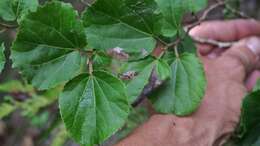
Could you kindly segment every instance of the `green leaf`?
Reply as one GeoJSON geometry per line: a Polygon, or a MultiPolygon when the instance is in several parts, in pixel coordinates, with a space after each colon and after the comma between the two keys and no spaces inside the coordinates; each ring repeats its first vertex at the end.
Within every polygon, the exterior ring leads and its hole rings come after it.
{"type": "Polygon", "coordinates": [[[188,10],[192,12],[197,12],[205,8],[206,8],[207,4],[208,4],[208,0],[183,0],[188,7],[188,10]]]}
{"type": "Polygon", "coordinates": [[[149,82],[150,77],[153,69],[154,67],[154,61],[155,59],[150,56],[147,57],[138,61],[132,62],[128,64],[128,68],[125,70],[128,72],[136,72],[134,73],[138,75],[133,78],[133,79],[129,81],[126,88],[130,103],[134,102],[142,92],[144,88],[149,82]]]}
{"type": "Polygon", "coordinates": [[[34,92],[34,90],[32,86],[27,84],[25,85],[23,85],[21,81],[15,80],[10,80],[7,82],[3,82],[5,83],[0,84],[0,91],[3,92],[19,92],[30,93],[34,92]]]}
{"type": "Polygon", "coordinates": [[[53,102],[57,101],[58,96],[51,96],[49,97],[41,95],[36,95],[31,98],[26,100],[25,102],[21,102],[21,103],[19,102],[15,104],[17,104],[16,106],[20,107],[22,110],[22,115],[29,117],[33,117],[37,114],[39,110],[49,105],[55,103],[53,102]]]}
{"type": "Polygon", "coordinates": [[[0,17],[6,21],[13,21],[17,19],[19,19],[23,16],[29,12],[27,11],[36,11],[36,9],[38,5],[38,0],[1,0],[0,3],[0,17]]]}
{"type": "Polygon", "coordinates": [[[5,47],[3,42],[0,47],[0,71],[1,73],[4,68],[6,60],[5,57],[5,53],[4,55],[5,47]]]}
{"type": "Polygon", "coordinates": [[[40,90],[47,89],[54,87],[61,83],[69,80],[78,74],[79,74],[81,65],[81,58],[79,50],[86,45],[84,32],[83,31],[83,26],[81,22],[77,20],[78,15],[76,11],[74,11],[71,5],[59,2],[51,2],[53,3],[48,3],[42,7],[38,8],[36,12],[31,12],[21,21],[19,33],[12,47],[12,53],[13,67],[17,67],[21,70],[22,74],[26,76],[29,81],[40,90]]]}
{"type": "Polygon", "coordinates": [[[203,67],[199,60],[194,54],[185,53],[179,57],[181,58],[176,58],[174,62],[172,63],[171,68],[171,79],[166,82],[160,87],[151,94],[150,97],[157,111],[163,113],[173,113],[177,115],[183,116],[191,113],[196,110],[200,103],[204,94],[205,87],[206,85],[206,81],[203,70],[203,67]]]}
{"type": "Polygon", "coordinates": [[[68,138],[68,135],[66,130],[65,127],[62,126],[64,125],[60,126],[58,133],[54,134],[54,137],[50,145],[51,146],[64,146],[64,145],[68,138]]]}
{"type": "Polygon", "coordinates": [[[144,89],[146,85],[148,85],[151,75],[153,71],[154,70],[158,78],[158,80],[164,80],[170,77],[170,73],[171,71],[169,66],[165,61],[151,57],[152,56],[147,56],[147,57],[138,61],[133,62],[129,63],[127,70],[127,72],[134,72],[138,75],[131,80],[127,83],[127,91],[130,103],[134,102],[140,95],[144,89]]]}
{"type": "Polygon", "coordinates": [[[69,133],[76,141],[87,146],[91,146],[95,144],[99,144],[115,133],[118,129],[122,127],[126,120],[129,113],[129,105],[127,97],[125,92],[125,88],[123,83],[115,77],[105,72],[99,71],[95,71],[92,75],[86,74],[82,74],[78,76],[68,83],[65,87],[63,92],[60,97],[59,101],[62,118],[69,133]]]}
{"type": "MultiPolygon", "coordinates": [[[[113,141],[112,144],[111,144],[111,140],[108,139],[107,142],[108,143],[107,145],[115,145],[116,143],[117,142],[128,136],[135,129],[142,124],[148,120],[150,116],[148,111],[147,108],[141,106],[137,106],[139,107],[131,108],[131,110],[125,125],[122,129],[113,135],[113,137],[111,137],[112,141],[113,141]]],[[[102,145],[106,145],[107,144],[105,143],[102,145]]]]}
{"type": "Polygon", "coordinates": [[[148,64],[142,71],[138,73],[138,75],[131,80],[127,85],[127,91],[130,103],[134,102],[142,92],[144,88],[149,82],[150,77],[154,66],[153,64],[148,64]]]}
{"type": "Polygon", "coordinates": [[[162,57],[163,60],[169,64],[172,64],[176,59],[176,58],[175,54],[173,50],[166,50],[163,56],[162,57]]]}
{"type": "Polygon", "coordinates": [[[31,124],[36,127],[39,128],[44,127],[44,125],[48,122],[50,114],[49,116],[49,112],[45,111],[41,113],[32,117],[31,118],[31,124]]]}
{"type": "Polygon", "coordinates": [[[260,136],[259,132],[260,130],[260,123],[259,123],[255,125],[254,126],[254,127],[248,131],[247,132],[245,136],[244,134],[244,137],[240,139],[239,138],[236,142],[236,145],[234,146],[259,146],[259,144],[260,140],[259,142],[260,136]]]}
{"type": "Polygon", "coordinates": [[[170,77],[171,73],[171,69],[170,67],[165,61],[161,60],[157,60],[155,68],[155,70],[159,80],[163,80],[161,81],[165,80],[170,77]]]}
{"type": "Polygon", "coordinates": [[[259,120],[260,114],[260,90],[258,90],[256,91],[251,93],[247,95],[244,99],[242,105],[241,118],[240,127],[240,131],[242,132],[242,136],[243,135],[248,131],[252,130],[257,124],[260,124],[260,118],[259,120]]]}
{"type": "Polygon", "coordinates": [[[158,14],[155,14],[156,8],[156,3],[151,0],[97,0],[94,4],[85,11],[83,18],[86,29],[85,29],[87,37],[88,42],[90,47],[98,49],[109,49],[118,47],[123,48],[125,52],[140,52],[144,48],[147,52],[151,52],[154,48],[156,44],[156,41],[153,37],[157,30],[155,28],[155,23],[159,20],[158,14]]]}
{"type": "Polygon", "coordinates": [[[8,103],[2,103],[0,106],[0,119],[1,119],[13,112],[16,108],[16,107],[8,103]]]}
{"type": "Polygon", "coordinates": [[[255,141],[252,146],[259,146],[260,144],[260,135],[257,140],[256,139],[256,143],[255,141]]]}
{"type": "Polygon", "coordinates": [[[158,5],[159,9],[161,12],[165,20],[165,26],[167,23],[167,26],[172,28],[173,30],[181,28],[181,23],[182,17],[184,14],[186,10],[186,6],[184,6],[184,1],[186,0],[155,0],[158,5]]]}
{"type": "Polygon", "coordinates": [[[256,84],[253,89],[253,92],[256,91],[260,90],[260,79],[258,79],[256,84]]]}
{"type": "Polygon", "coordinates": [[[112,63],[112,58],[109,56],[104,52],[98,52],[94,55],[93,60],[93,66],[95,70],[100,69],[104,70],[105,69],[109,67],[110,67],[111,61],[112,63]]]}
{"type": "Polygon", "coordinates": [[[163,16],[165,18],[161,20],[163,22],[162,33],[164,36],[168,37],[172,37],[176,34],[177,30],[183,29],[182,28],[182,24],[181,26],[182,19],[185,13],[190,12],[190,11],[194,12],[198,11],[203,8],[207,5],[207,0],[195,0],[197,1],[191,0],[155,0],[158,5],[159,9],[163,16]]]}
{"type": "Polygon", "coordinates": [[[182,53],[186,52],[194,54],[198,53],[197,52],[197,50],[194,42],[191,37],[185,34],[185,35],[184,39],[180,42],[178,46],[179,52],[183,52],[182,53]]]}

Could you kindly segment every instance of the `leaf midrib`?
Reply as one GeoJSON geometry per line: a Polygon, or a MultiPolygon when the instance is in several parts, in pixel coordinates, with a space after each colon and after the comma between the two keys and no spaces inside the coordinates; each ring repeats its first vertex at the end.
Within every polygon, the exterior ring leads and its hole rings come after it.
{"type": "Polygon", "coordinates": [[[80,103],[84,97],[85,96],[83,96],[87,88],[86,87],[86,86],[90,80],[90,79],[89,75],[88,77],[85,78],[87,79],[85,79],[81,82],[85,82],[83,81],[86,80],[86,84],[84,85],[84,89],[77,103],[76,108],[75,115],[74,113],[72,124],[73,129],[74,127],[75,123],[77,115],[78,115],[78,112],[80,103]]]}
{"type": "MultiPolygon", "coordinates": [[[[110,112],[111,113],[113,114],[113,117],[116,117],[114,112],[112,111],[111,106],[111,102],[107,96],[104,92],[99,84],[98,80],[96,79],[100,79],[95,76],[95,78],[93,78],[93,82],[95,80],[97,86],[100,90],[102,94],[102,96],[103,94],[106,101],[107,103],[108,101],[108,104],[110,112]]],[[[98,137],[101,139],[105,139],[109,136],[107,136],[104,138],[104,137],[102,138],[98,137]]],[[[113,89],[111,86],[110,87],[113,89]]],[[[97,127],[96,130],[98,129],[97,127]]],[[[97,109],[96,107],[95,109],[97,109]]],[[[97,118],[96,119],[97,121],[97,118]]]]}

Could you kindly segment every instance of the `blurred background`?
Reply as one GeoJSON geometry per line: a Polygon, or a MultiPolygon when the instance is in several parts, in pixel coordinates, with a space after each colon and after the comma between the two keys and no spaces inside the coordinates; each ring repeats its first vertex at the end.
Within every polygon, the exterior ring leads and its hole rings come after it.
{"type": "MultiPolygon", "coordinates": [[[[58,87],[52,90],[39,92],[25,82],[17,71],[11,67],[12,62],[8,60],[3,71],[0,76],[0,146],[77,146],[68,136],[60,118],[57,102],[58,93],[61,89],[58,87]]],[[[129,117],[127,124],[117,133],[108,140],[101,146],[108,146],[113,144],[117,141],[124,137],[137,126],[148,119],[150,112],[147,110],[146,105],[142,105],[133,111],[129,117]]],[[[260,0],[229,0],[228,2],[231,7],[247,15],[256,19],[260,19],[260,0]]],[[[0,42],[4,42],[6,49],[5,54],[7,58],[10,54],[10,47],[12,42],[15,38],[17,30],[15,29],[5,29],[0,27],[0,42]]],[[[227,10],[223,7],[220,7],[211,12],[208,18],[210,20],[217,19],[221,20],[239,18],[237,16],[227,10]]],[[[63,0],[70,3],[81,13],[87,6],[79,0],[63,0]]],[[[193,21],[192,16],[187,15],[185,19],[184,23],[189,23],[193,21]]],[[[5,22],[0,19],[0,23],[7,23],[13,26],[13,22],[5,22]]],[[[215,0],[209,0],[209,5],[215,4],[215,0]]],[[[93,2],[90,0],[85,2],[89,3],[93,2]]],[[[39,2],[43,3],[46,1],[42,0],[39,2]]]]}

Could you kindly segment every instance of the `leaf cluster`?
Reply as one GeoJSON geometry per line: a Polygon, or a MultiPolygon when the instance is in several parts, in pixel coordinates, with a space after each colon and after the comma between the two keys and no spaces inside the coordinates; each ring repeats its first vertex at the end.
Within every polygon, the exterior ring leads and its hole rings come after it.
{"type": "Polygon", "coordinates": [[[101,143],[111,136],[124,125],[129,115],[132,103],[139,99],[145,89],[149,84],[154,74],[156,81],[160,82],[157,88],[148,96],[157,111],[161,113],[171,113],[181,116],[189,115],[198,107],[204,94],[206,82],[202,64],[196,56],[192,39],[183,31],[182,21],[184,14],[197,12],[207,5],[207,0],[159,0],[97,0],[80,14],[68,3],[54,1],[39,5],[37,0],[2,0],[0,4],[0,17],[6,21],[18,21],[19,27],[17,36],[11,47],[11,58],[13,62],[13,67],[19,69],[22,75],[35,87],[39,90],[48,90],[60,86],[65,86],[59,98],[59,104],[60,112],[66,128],[72,138],[79,143],[88,146],[101,143]],[[129,76],[128,80],[120,79],[121,75],[129,76]]]}

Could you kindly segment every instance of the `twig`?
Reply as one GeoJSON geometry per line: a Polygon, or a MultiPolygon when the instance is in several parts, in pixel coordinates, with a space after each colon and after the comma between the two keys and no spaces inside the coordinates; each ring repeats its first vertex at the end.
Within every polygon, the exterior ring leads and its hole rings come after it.
{"type": "Polygon", "coordinates": [[[178,45],[175,45],[174,48],[174,50],[176,58],[180,58],[179,55],[178,49],[178,45]]]}
{"type": "Polygon", "coordinates": [[[192,38],[195,42],[203,44],[207,44],[215,46],[219,48],[228,48],[234,45],[234,43],[237,43],[235,42],[223,42],[211,39],[202,38],[198,37],[192,37],[192,38]]]}
{"type": "MultiPolygon", "coordinates": [[[[200,18],[196,18],[199,19],[195,22],[191,24],[186,26],[184,29],[186,33],[184,34],[188,35],[191,29],[199,25],[204,21],[205,21],[210,13],[217,8],[221,6],[223,6],[232,12],[237,14],[244,18],[250,18],[242,12],[240,12],[231,7],[227,4],[226,5],[225,1],[218,0],[217,3],[214,4],[210,6],[205,10],[200,18]]],[[[195,42],[203,44],[207,44],[218,47],[219,48],[228,48],[234,45],[235,42],[223,42],[211,39],[202,38],[198,37],[192,37],[192,38],[195,42]]],[[[167,48],[174,47],[175,54],[178,58],[178,52],[177,48],[178,44],[184,39],[182,37],[178,37],[174,42],[168,44],[166,43],[162,40],[158,38],[156,38],[158,41],[164,45],[166,49],[162,49],[165,51],[167,48]]],[[[145,98],[146,100],[146,96],[147,94],[144,90],[137,100],[133,103],[132,104],[133,107],[135,107],[142,103],[145,98]]],[[[147,85],[146,87],[152,87],[151,85],[147,85]]],[[[149,82],[150,84],[152,83],[150,82],[149,82]]],[[[153,87],[152,89],[154,89],[153,87]]]]}
{"type": "Polygon", "coordinates": [[[207,18],[210,12],[211,12],[215,9],[221,6],[225,5],[225,2],[221,1],[218,1],[218,2],[213,5],[212,5],[205,10],[202,15],[198,20],[198,21],[195,22],[185,27],[186,32],[189,33],[190,30],[196,26],[201,24],[201,22],[205,21],[207,18]]]}
{"type": "Polygon", "coordinates": [[[87,61],[88,69],[90,75],[92,75],[93,71],[93,64],[92,59],[91,61],[88,57],[87,61]]]}
{"type": "Polygon", "coordinates": [[[11,25],[2,23],[0,23],[0,26],[4,28],[11,29],[19,27],[16,25],[11,25]]]}
{"type": "Polygon", "coordinates": [[[86,53],[85,51],[87,57],[87,61],[86,62],[88,70],[90,75],[92,75],[93,71],[93,63],[92,58],[94,53],[93,49],[89,49],[89,51],[88,49],[86,53]]]}
{"type": "Polygon", "coordinates": [[[147,97],[143,95],[139,96],[139,98],[136,98],[138,99],[131,104],[133,106],[131,107],[136,107],[142,103],[147,97]]]}
{"type": "Polygon", "coordinates": [[[91,4],[85,1],[86,0],[82,0],[80,1],[88,7],[91,7],[91,4]]]}
{"type": "Polygon", "coordinates": [[[4,28],[1,30],[0,29],[0,34],[6,31],[8,29],[4,28]]]}
{"type": "Polygon", "coordinates": [[[244,13],[238,10],[237,10],[229,5],[230,4],[225,3],[224,1],[218,0],[218,2],[223,2],[226,4],[224,5],[226,9],[239,16],[242,18],[251,19],[251,17],[244,13]]]}

